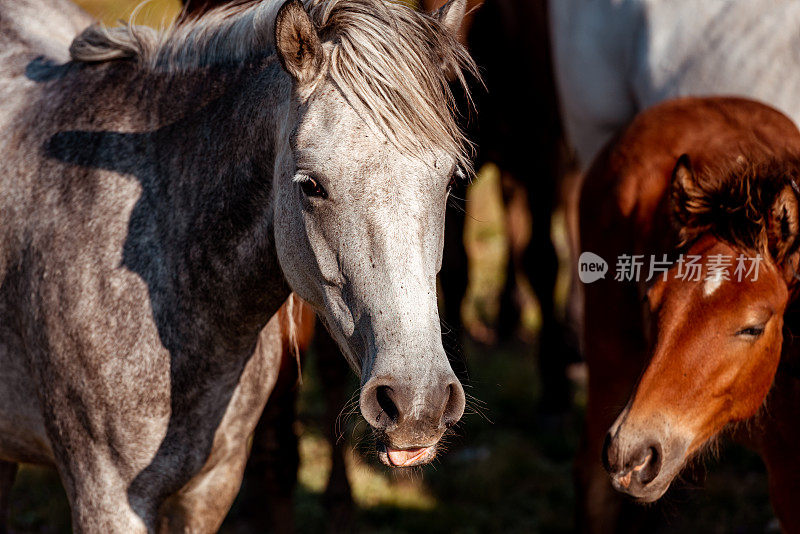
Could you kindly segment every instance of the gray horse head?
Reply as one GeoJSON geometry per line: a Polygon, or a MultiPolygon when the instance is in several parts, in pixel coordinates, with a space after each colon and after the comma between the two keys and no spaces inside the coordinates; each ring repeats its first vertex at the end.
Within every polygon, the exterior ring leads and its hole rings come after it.
{"type": "Polygon", "coordinates": [[[441,265],[445,209],[451,182],[467,164],[466,143],[456,123],[448,80],[474,65],[454,37],[464,11],[464,1],[455,0],[433,15],[421,14],[395,4],[363,1],[363,9],[354,10],[351,1],[347,11],[337,9],[335,1],[312,5],[308,13],[298,1],[289,2],[279,11],[275,26],[276,47],[282,65],[292,78],[292,95],[286,116],[284,143],[276,155],[273,193],[275,197],[275,240],[280,263],[291,288],[314,307],[361,378],[360,408],[364,417],[378,433],[383,462],[406,467],[431,461],[442,434],[462,417],[465,404],[465,394],[451,367],[442,345],[435,279],[441,265]]]}

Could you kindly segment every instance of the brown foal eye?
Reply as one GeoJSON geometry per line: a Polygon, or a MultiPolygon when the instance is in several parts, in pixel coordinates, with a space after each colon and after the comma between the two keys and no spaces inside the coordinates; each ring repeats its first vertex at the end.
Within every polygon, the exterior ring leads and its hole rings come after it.
{"type": "Polygon", "coordinates": [[[324,199],[328,198],[328,193],[320,183],[316,180],[310,177],[306,177],[301,181],[299,182],[302,190],[306,196],[311,197],[318,197],[324,199]]]}
{"type": "Polygon", "coordinates": [[[737,332],[736,336],[758,337],[764,333],[765,327],[763,326],[752,326],[743,329],[737,332]]]}

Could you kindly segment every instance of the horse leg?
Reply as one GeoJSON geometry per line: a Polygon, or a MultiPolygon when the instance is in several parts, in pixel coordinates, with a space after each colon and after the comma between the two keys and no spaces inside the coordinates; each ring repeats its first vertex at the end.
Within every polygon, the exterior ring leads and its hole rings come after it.
{"type": "Polygon", "coordinates": [[[128,466],[115,465],[119,460],[100,450],[88,448],[81,451],[80,462],[61,461],[61,455],[57,453],[57,466],[70,506],[73,532],[85,534],[107,534],[111,533],[144,534],[154,530],[157,519],[155,509],[151,504],[156,500],[150,495],[129,495],[128,490],[131,481],[128,475],[128,466]],[[131,503],[130,497],[135,497],[140,507],[131,503]]]}
{"type": "MultiPolygon", "coordinates": [[[[554,294],[558,275],[559,260],[552,238],[552,215],[556,203],[557,167],[551,156],[542,158],[541,168],[533,170],[526,182],[528,207],[532,218],[531,237],[522,255],[522,265],[539,302],[541,317],[541,326],[539,340],[539,369],[542,381],[542,395],[540,406],[541,412],[553,414],[567,412],[571,407],[572,396],[571,385],[566,372],[568,366],[581,360],[577,348],[568,335],[569,330],[557,316],[554,294]],[[542,177],[535,183],[532,177],[542,177]]],[[[553,147],[553,152],[558,153],[557,147],[553,147]]]]}
{"type": "MultiPolygon", "coordinates": [[[[141,488],[131,491],[133,481],[142,466],[141,460],[122,446],[116,447],[86,431],[88,427],[98,428],[97,414],[88,409],[89,403],[75,390],[70,391],[71,398],[59,388],[53,388],[44,392],[42,405],[47,437],[51,446],[56,467],[70,506],[73,532],[84,534],[107,534],[111,533],[144,534],[155,530],[160,488],[141,488]]],[[[149,439],[152,434],[141,432],[141,427],[133,428],[125,427],[125,421],[120,418],[114,421],[119,424],[114,430],[117,436],[135,436],[141,438],[137,443],[144,450],[156,450],[159,438],[149,439]]]]}
{"type": "Polygon", "coordinates": [[[298,439],[294,430],[300,366],[313,337],[316,322],[314,314],[310,307],[294,295],[277,315],[282,339],[276,354],[279,370],[277,380],[253,434],[251,454],[245,470],[241,502],[242,506],[241,515],[247,518],[249,526],[257,530],[281,533],[294,531],[293,498],[299,464],[298,439]]]}
{"type": "Polygon", "coordinates": [[[169,497],[159,508],[158,531],[163,534],[180,532],[203,533],[212,533],[218,530],[239,490],[247,457],[246,440],[236,440],[225,454],[213,453],[214,459],[209,461],[203,471],[197,475],[177,493],[169,497]]]}
{"type": "MultiPolygon", "coordinates": [[[[105,447],[82,443],[82,449],[71,448],[66,450],[80,450],[80,454],[66,455],[62,442],[54,442],[57,466],[70,504],[73,530],[77,533],[90,534],[106,534],[110,533],[141,534],[156,532],[182,532],[211,533],[217,530],[238,489],[242,469],[234,462],[220,462],[215,460],[220,454],[213,453],[201,472],[195,476],[176,494],[165,498],[162,487],[148,485],[136,486],[133,481],[139,469],[131,460],[110,453],[105,447]]],[[[246,457],[246,439],[240,439],[240,466],[246,457]]],[[[222,431],[214,440],[228,440],[222,431]]]]}
{"type": "Polygon", "coordinates": [[[329,516],[329,525],[336,531],[348,530],[352,522],[354,509],[350,485],[346,471],[345,456],[347,452],[347,441],[341,438],[341,431],[337,425],[341,411],[346,401],[345,387],[348,382],[350,371],[335,342],[327,331],[321,328],[317,332],[314,342],[317,367],[326,407],[323,423],[328,439],[332,446],[332,466],[324,497],[325,506],[329,516]]]}
{"type": "MultiPolygon", "coordinates": [[[[253,454],[257,455],[259,447],[259,433],[256,426],[264,420],[261,416],[268,398],[270,402],[282,369],[283,361],[287,360],[288,348],[285,337],[285,328],[281,321],[285,306],[266,326],[261,332],[255,354],[247,364],[224,416],[215,434],[211,453],[201,471],[162,504],[159,510],[158,528],[161,533],[184,532],[201,533],[218,531],[240,489],[248,461],[248,444],[250,437],[254,435],[253,454]]],[[[267,495],[282,501],[288,498],[290,519],[292,482],[288,487],[283,486],[283,492],[275,491],[267,495]]],[[[258,502],[253,518],[257,520],[261,518],[265,494],[259,491],[256,495],[258,502]]],[[[296,365],[293,355],[288,369],[296,375],[296,365]]],[[[262,526],[266,529],[271,526],[265,521],[262,526]]],[[[275,532],[287,532],[275,528],[275,532]]]]}
{"type": "Polygon", "coordinates": [[[19,464],[12,462],[0,461],[0,534],[7,534],[7,525],[10,502],[10,494],[19,464]]]}
{"type": "Polygon", "coordinates": [[[515,335],[520,324],[521,314],[521,305],[517,275],[521,268],[522,258],[527,238],[525,226],[527,222],[525,192],[516,177],[507,171],[501,171],[500,180],[503,204],[505,208],[505,220],[506,232],[509,254],[506,270],[506,279],[499,298],[499,309],[496,324],[496,332],[498,340],[509,340],[515,335]]]}

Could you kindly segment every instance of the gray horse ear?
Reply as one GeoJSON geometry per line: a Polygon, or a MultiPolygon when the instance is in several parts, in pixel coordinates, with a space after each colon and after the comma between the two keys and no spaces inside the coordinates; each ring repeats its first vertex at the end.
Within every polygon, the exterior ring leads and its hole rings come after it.
{"type": "Polygon", "coordinates": [[[304,84],[314,79],[319,71],[323,58],[323,54],[321,42],[313,23],[300,0],[287,0],[278,11],[275,24],[275,44],[278,56],[282,66],[298,84],[304,84]]]}
{"type": "Polygon", "coordinates": [[[466,0],[451,0],[434,12],[434,17],[438,19],[441,25],[454,34],[458,35],[465,13],[466,7],[466,0]]]}

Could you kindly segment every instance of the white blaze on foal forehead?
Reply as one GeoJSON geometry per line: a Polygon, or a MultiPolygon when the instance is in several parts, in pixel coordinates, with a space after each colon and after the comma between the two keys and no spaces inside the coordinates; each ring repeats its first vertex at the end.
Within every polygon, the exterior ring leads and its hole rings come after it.
{"type": "Polygon", "coordinates": [[[721,274],[717,275],[706,279],[704,283],[703,290],[704,296],[708,297],[712,295],[720,288],[724,281],[724,280],[721,274]]]}

